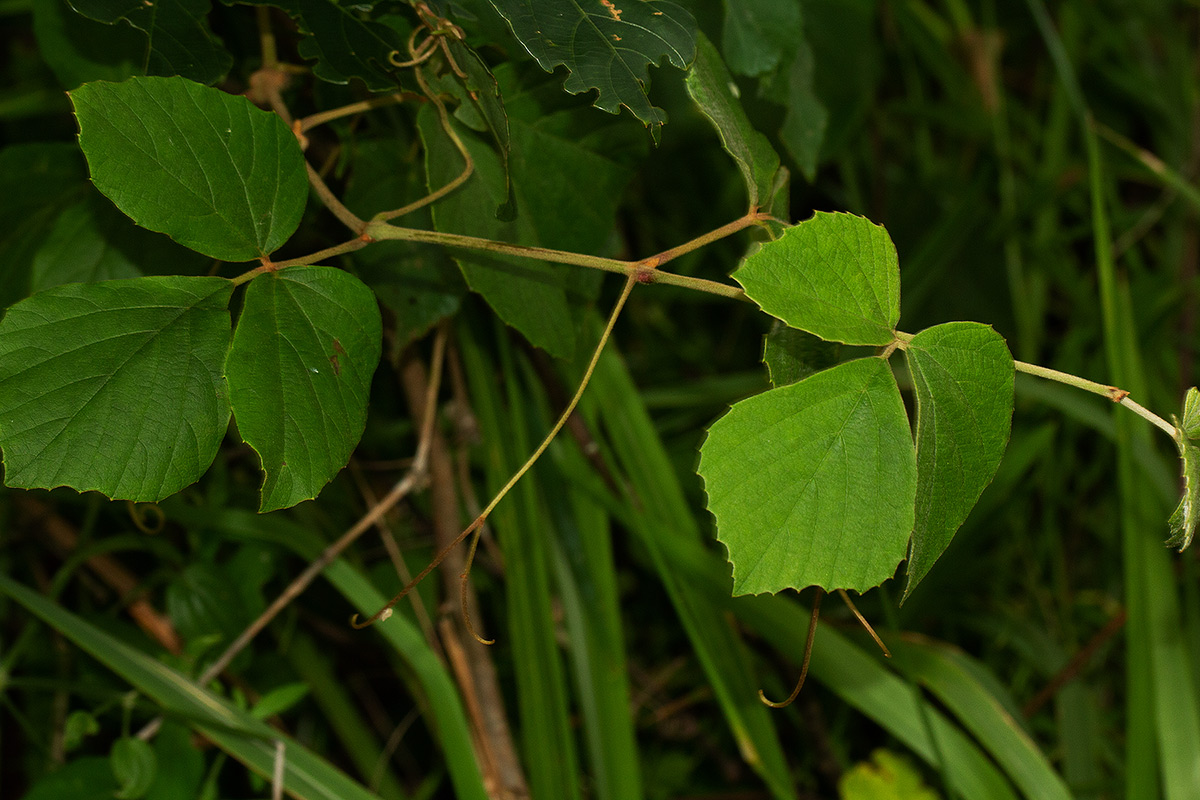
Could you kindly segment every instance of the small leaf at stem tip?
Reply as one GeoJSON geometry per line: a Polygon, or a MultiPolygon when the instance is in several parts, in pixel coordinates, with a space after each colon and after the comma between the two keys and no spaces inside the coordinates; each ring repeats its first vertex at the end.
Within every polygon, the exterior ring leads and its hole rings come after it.
{"type": "Polygon", "coordinates": [[[1182,552],[1191,544],[1200,514],[1200,391],[1193,387],[1186,392],[1182,420],[1171,416],[1176,429],[1175,437],[1181,461],[1184,486],[1180,502],[1168,521],[1171,533],[1165,544],[1182,552]]]}
{"type": "Polygon", "coordinates": [[[862,217],[846,213],[817,212],[812,218],[786,229],[780,238],[764,243],[761,248],[746,258],[733,276],[762,310],[792,326],[826,340],[856,345],[889,345],[895,338],[894,329],[900,314],[900,275],[896,250],[885,229],[862,217]]]}

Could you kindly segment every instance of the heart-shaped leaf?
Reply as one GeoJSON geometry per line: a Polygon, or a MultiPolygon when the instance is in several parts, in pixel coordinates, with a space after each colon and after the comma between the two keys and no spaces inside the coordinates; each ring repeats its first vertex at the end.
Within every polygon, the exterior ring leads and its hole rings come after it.
{"type": "Polygon", "coordinates": [[[146,277],[93,284],[67,284],[35,295],[11,307],[0,324],[0,446],[4,451],[5,481],[10,486],[28,488],[72,487],[79,491],[97,490],[115,499],[157,501],[196,481],[213,460],[228,424],[230,409],[222,368],[229,342],[231,281],[207,277],[146,277]]]}
{"type": "Polygon", "coordinates": [[[290,506],[312,498],[345,466],[364,429],[370,383],[381,354],[381,318],[373,292],[354,277],[334,268],[302,266],[260,275],[249,284],[226,367],[232,404],[239,431],[260,456],[265,474],[260,509],[264,512],[290,506]]]}
{"type": "Polygon", "coordinates": [[[733,568],[734,594],[772,592],[815,585],[831,590],[841,588],[864,592],[892,576],[906,552],[913,521],[913,504],[916,488],[916,457],[903,401],[886,361],[869,357],[844,363],[792,384],[776,388],[737,403],[710,428],[702,448],[698,471],[704,480],[709,509],[718,522],[718,538],[726,545],[733,568]]]}
{"type": "Polygon", "coordinates": [[[139,225],[164,233],[187,247],[224,261],[246,261],[273,253],[297,229],[307,198],[307,179],[303,156],[293,134],[277,115],[260,110],[243,97],[238,97],[180,78],[134,78],[119,84],[100,82],[86,84],[70,93],[80,128],[79,139],[96,186],[139,225]]]}
{"type": "Polygon", "coordinates": [[[766,243],[747,258],[733,275],[749,296],[767,313],[826,340],[861,345],[886,345],[893,341],[900,310],[900,282],[897,252],[885,229],[853,214],[817,212],[813,218],[786,229],[780,238],[766,243]]]}

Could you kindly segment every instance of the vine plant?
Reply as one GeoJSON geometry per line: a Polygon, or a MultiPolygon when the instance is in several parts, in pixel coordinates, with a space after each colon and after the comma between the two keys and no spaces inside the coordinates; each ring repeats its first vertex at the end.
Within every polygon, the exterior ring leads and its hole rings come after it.
{"type": "Polygon", "coordinates": [[[735,595],[806,588],[863,593],[887,580],[907,558],[906,597],[930,571],[994,475],[1008,442],[1016,370],[1095,392],[1145,417],[1176,441],[1186,486],[1170,524],[1169,546],[1187,548],[1200,515],[1200,392],[1189,390],[1180,422],[1168,423],[1118,389],[1013,359],[1003,338],[984,323],[952,322],[907,334],[899,326],[901,275],[896,249],[884,228],[851,213],[821,213],[794,225],[786,221],[787,169],[747,120],[721,57],[680,6],[646,2],[581,4],[578,20],[544,19],[519,2],[494,2],[523,46],[547,69],[568,65],[567,91],[599,90],[596,105],[613,113],[626,106],[657,135],[666,116],[645,97],[646,67],[663,59],[688,71],[687,90],[742,171],[749,202],[744,216],[668,251],[633,261],[535,245],[523,213],[539,198],[511,179],[509,123],[495,78],[439,4],[416,3],[412,30],[374,22],[355,29],[386,56],[345,64],[325,50],[315,22],[298,15],[318,77],[343,80],[348,74],[387,94],[303,119],[292,119],[280,93],[291,71],[268,46],[250,92],[272,111],[204,84],[213,74],[182,76],[169,55],[152,49],[146,58],[165,74],[86,83],[70,93],[92,183],[134,222],[218,262],[258,264],[233,277],[147,276],[52,286],[10,306],[0,322],[0,439],[7,485],[25,488],[65,486],[134,502],[156,502],[199,480],[214,458],[231,421],[262,462],[261,512],[271,512],[315,497],[346,464],[365,428],[370,381],[382,354],[382,324],[376,293],[353,274],[323,263],[388,239],[450,248],[468,285],[534,344],[559,357],[574,351],[562,270],[572,266],[621,273],[626,282],[575,397],[537,451],[454,544],[469,537],[559,431],[581,394],[630,291],[642,284],[668,284],[755,304],[785,327],[767,339],[764,358],[774,388],[737,403],[709,429],[697,466],[733,570],[735,595]],[[318,125],[401,101],[421,103],[416,130],[426,151],[427,195],[362,219],[331,191],[305,156],[308,134],[318,125]],[[662,270],[677,257],[747,229],[763,234],[732,275],[738,287],[662,270]],[[310,189],[352,234],[345,243],[299,258],[272,260],[300,225],[310,189]],[[875,351],[813,373],[798,355],[797,332],[875,351]],[[555,41],[578,35],[623,42],[622,62],[608,70],[566,58],[555,41]],[[472,207],[498,235],[481,237],[456,229],[455,220],[472,207]],[[915,421],[909,420],[894,363],[902,353],[915,398],[915,421]],[[431,205],[434,228],[402,227],[394,221],[431,205]]]}

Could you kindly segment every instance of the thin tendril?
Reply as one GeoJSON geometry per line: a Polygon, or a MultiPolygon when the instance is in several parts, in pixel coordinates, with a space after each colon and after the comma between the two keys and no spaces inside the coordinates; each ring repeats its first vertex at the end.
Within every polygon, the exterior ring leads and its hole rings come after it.
{"type": "Polygon", "coordinates": [[[469,576],[480,538],[482,524],[476,530],[469,547],[463,571],[460,575],[460,603],[465,625],[469,633],[481,644],[490,646],[495,643],[495,639],[484,639],[476,632],[471,620],[468,603],[468,594],[469,576]]]}
{"type": "Polygon", "coordinates": [[[809,668],[810,661],[819,615],[819,608],[825,591],[818,586],[813,603],[800,676],[795,687],[789,696],[783,702],[773,702],[767,698],[760,688],[758,695],[760,699],[764,704],[773,708],[784,708],[794,702],[805,682],[809,668]]]}
{"type": "Polygon", "coordinates": [[[479,529],[494,509],[540,457],[560,431],[578,404],[590,380],[617,320],[637,280],[631,275],[626,280],[623,290],[610,315],[607,324],[594,352],[577,391],[552,428],[535,451],[467,528],[441,550],[427,566],[407,584],[384,606],[365,621],[360,621],[356,613],[350,620],[351,626],[357,629],[365,628],[390,615],[392,608],[445,559],[448,554],[474,532],[479,529]]]}
{"type": "Polygon", "coordinates": [[[844,589],[837,589],[841,598],[860,623],[866,630],[887,658],[891,658],[891,653],[884,643],[870,624],[857,608],[847,593],[844,589]]]}

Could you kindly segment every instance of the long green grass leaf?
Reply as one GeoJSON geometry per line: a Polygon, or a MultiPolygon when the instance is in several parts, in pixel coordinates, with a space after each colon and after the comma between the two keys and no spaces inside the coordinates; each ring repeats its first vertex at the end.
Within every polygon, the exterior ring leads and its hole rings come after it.
{"type": "Polygon", "coordinates": [[[973,676],[965,655],[949,646],[929,641],[892,639],[888,642],[897,668],[926,688],[945,705],[978,740],[1029,800],[1070,800],[1071,792],[1036,744],[997,698],[973,676]]]}
{"type": "MultiPolygon", "coordinates": [[[[1161,778],[1162,796],[1174,800],[1194,797],[1200,782],[1200,710],[1192,677],[1196,671],[1182,638],[1179,599],[1172,580],[1168,554],[1158,542],[1165,525],[1159,522],[1160,537],[1153,536],[1156,518],[1162,516],[1144,477],[1135,469],[1134,450],[1148,441],[1149,432],[1145,424],[1116,408],[1117,458],[1127,603],[1127,711],[1126,793],[1128,798],[1157,796],[1155,787],[1161,778]]],[[[1069,56],[1042,0],[1027,0],[1056,68],[1059,78],[1079,118],[1087,152],[1093,234],[1099,283],[1105,350],[1113,381],[1137,396],[1144,396],[1146,387],[1136,325],[1126,283],[1118,278],[1112,251],[1112,239],[1106,202],[1108,182],[1092,119],[1069,56]]]]}
{"type": "MultiPolygon", "coordinates": [[[[462,701],[451,677],[437,655],[429,646],[416,624],[399,613],[372,627],[397,653],[411,672],[413,679],[412,691],[424,697],[431,726],[436,732],[457,797],[461,800],[488,800],[483,783],[462,701]]],[[[279,516],[263,516],[242,510],[213,507],[196,508],[172,502],[166,509],[169,517],[197,529],[217,529],[230,538],[272,543],[291,550],[310,561],[319,554],[323,544],[311,530],[279,516]]],[[[387,598],[360,573],[342,559],[337,559],[324,570],[324,576],[355,610],[364,615],[372,614],[387,602],[387,598]]]]}
{"type": "Polygon", "coordinates": [[[0,592],[7,594],[33,614],[118,674],[138,690],[155,701],[169,713],[189,722],[226,752],[264,778],[273,775],[276,741],[285,742],[284,787],[291,796],[305,800],[370,800],[376,797],[336,768],[298,743],[237,708],[228,701],[196,686],[186,677],[114,638],[91,624],[4,575],[0,575],[0,592]]]}
{"type": "MultiPolygon", "coordinates": [[[[547,533],[553,528],[536,483],[528,477],[517,484],[495,511],[490,520],[505,555],[506,613],[516,679],[523,754],[532,796],[568,799],[581,797],[575,743],[569,719],[566,684],[561,653],[556,640],[550,584],[550,551],[547,533]]],[[[473,407],[486,443],[485,470],[490,493],[499,490],[534,450],[525,401],[520,388],[521,380],[505,331],[497,321],[492,337],[499,343],[501,372],[507,396],[502,398],[495,380],[495,369],[484,356],[477,330],[464,331],[459,340],[473,407]]]]}

